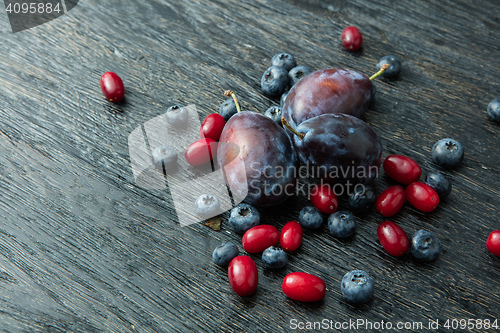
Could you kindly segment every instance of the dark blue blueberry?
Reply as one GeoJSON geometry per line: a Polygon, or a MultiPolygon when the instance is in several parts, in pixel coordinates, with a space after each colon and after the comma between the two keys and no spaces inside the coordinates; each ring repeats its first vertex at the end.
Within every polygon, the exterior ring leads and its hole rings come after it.
{"type": "Polygon", "coordinates": [[[309,67],[303,66],[297,66],[293,68],[288,72],[288,74],[290,83],[290,87],[296,84],[301,78],[311,73],[312,73],[312,71],[309,67]]]}
{"type": "Polygon", "coordinates": [[[195,203],[196,212],[200,217],[204,219],[208,219],[217,215],[221,214],[220,205],[219,200],[215,197],[211,195],[207,194],[201,194],[197,199],[195,203]]]}
{"type": "Polygon", "coordinates": [[[230,226],[236,233],[241,234],[245,233],[249,229],[253,227],[258,225],[260,221],[260,214],[255,207],[244,203],[242,203],[237,206],[231,210],[230,216],[228,221],[230,226]]]}
{"type": "Polygon", "coordinates": [[[219,114],[223,117],[226,122],[235,114],[237,113],[237,109],[234,101],[231,97],[231,99],[228,99],[222,103],[219,109],[219,114]]]}
{"type": "Polygon", "coordinates": [[[316,229],[320,227],[323,223],[324,219],[321,213],[318,209],[313,206],[306,206],[300,211],[299,216],[299,222],[302,227],[306,229],[316,229]]]}
{"type": "Polygon", "coordinates": [[[176,169],[178,156],[174,148],[170,146],[166,145],[167,146],[156,147],[152,152],[153,162],[158,171],[163,172],[163,167],[167,173],[176,169]]]}
{"type": "Polygon", "coordinates": [[[356,221],[352,213],[347,211],[339,211],[330,215],[328,219],[328,227],[331,234],[335,237],[342,238],[346,238],[350,236],[355,232],[356,226],[356,221]]]}
{"type": "Polygon", "coordinates": [[[238,256],[239,252],[239,251],[238,247],[234,244],[230,242],[225,242],[216,247],[213,252],[212,256],[214,263],[220,266],[227,266],[234,257],[238,256]]]}
{"type": "Polygon", "coordinates": [[[432,261],[436,259],[439,254],[441,250],[441,243],[438,237],[434,233],[424,230],[419,230],[412,236],[411,245],[411,252],[414,257],[419,260],[426,261],[432,261]]]}
{"type": "Polygon", "coordinates": [[[166,116],[167,123],[173,127],[174,128],[182,128],[187,126],[188,120],[188,113],[187,109],[182,107],[178,105],[175,105],[168,108],[165,114],[166,116]]]}
{"type": "Polygon", "coordinates": [[[354,270],[345,274],[342,280],[341,285],[341,291],[344,297],[348,302],[353,303],[365,303],[369,301],[373,296],[374,284],[374,280],[365,272],[361,270],[354,270]]]}
{"type": "Polygon", "coordinates": [[[382,65],[387,64],[391,65],[390,66],[382,75],[384,77],[388,78],[392,78],[396,76],[400,73],[401,69],[401,64],[400,60],[396,57],[392,55],[388,55],[381,58],[377,64],[377,71],[381,69],[382,65]]]}
{"type": "Polygon", "coordinates": [[[449,138],[439,140],[433,147],[432,150],[432,157],[435,163],[443,167],[447,168],[451,168],[455,167],[459,165],[463,159],[464,155],[464,150],[461,144],[457,141],[453,139],[449,138]]]}
{"type": "Polygon", "coordinates": [[[276,247],[272,246],[268,248],[262,253],[262,260],[266,266],[267,267],[273,269],[278,269],[283,267],[286,265],[288,258],[287,254],[283,249],[276,247]]]}
{"type": "Polygon", "coordinates": [[[375,203],[376,199],[376,195],[374,190],[371,186],[367,185],[357,185],[354,190],[349,196],[348,203],[351,210],[355,212],[360,214],[365,213],[370,210],[370,209],[375,203]]]}
{"type": "Polygon", "coordinates": [[[490,102],[487,109],[488,115],[488,117],[492,120],[497,121],[495,122],[500,122],[500,98],[498,97],[497,97],[490,102]]]}
{"type": "Polygon", "coordinates": [[[279,125],[282,126],[282,120],[281,122],[282,112],[282,107],[272,106],[266,110],[264,114],[265,116],[270,118],[271,119],[279,125]]]}
{"type": "Polygon", "coordinates": [[[289,91],[284,92],[281,96],[280,101],[280,105],[282,108],[288,95],[289,91]]]}
{"type": "Polygon", "coordinates": [[[275,55],[274,55],[271,60],[271,66],[274,66],[283,67],[287,72],[293,68],[297,66],[296,60],[295,59],[291,54],[285,53],[280,53],[275,55]]]}
{"type": "Polygon", "coordinates": [[[265,71],[262,77],[261,82],[261,86],[263,93],[269,96],[274,97],[280,96],[287,88],[289,83],[288,72],[282,67],[275,66],[271,66],[265,71]]]}
{"type": "Polygon", "coordinates": [[[427,174],[425,179],[425,183],[434,189],[441,199],[446,198],[450,193],[452,189],[452,185],[449,179],[444,174],[440,172],[435,171],[427,174]]]}

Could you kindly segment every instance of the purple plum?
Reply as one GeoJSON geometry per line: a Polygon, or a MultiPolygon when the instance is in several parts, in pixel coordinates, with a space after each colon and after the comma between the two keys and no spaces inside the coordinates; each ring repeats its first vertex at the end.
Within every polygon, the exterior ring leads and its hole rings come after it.
{"type": "Polygon", "coordinates": [[[293,142],[298,154],[300,162],[308,168],[309,175],[327,183],[360,183],[367,184],[376,177],[381,163],[382,151],[382,146],[379,138],[375,131],[366,123],[358,118],[344,114],[325,114],[303,121],[296,129],[297,134],[293,134],[293,142]]]}
{"type": "Polygon", "coordinates": [[[346,114],[361,118],[366,111],[373,96],[373,86],[369,77],[364,74],[352,70],[342,69],[323,69],[309,74],[296,83],[289,92],[283,106],[283,115],[288,123],[294,128],[308,119],[324,114],[346,114]]]}
{"type": "Polygon", "coordinates": [[[296,181],[298,162],[297,155],[290,139],[283,128],[278,125],[271,119],[259,113],[247,111],[243,111],[232,116],[226,124],[220,137],[217,155],[218,164],[223,174],[225,180],[232,192],[233,198],[240,199],[254,206],[270,206],[278,204],[294,193],[296,181]]]}

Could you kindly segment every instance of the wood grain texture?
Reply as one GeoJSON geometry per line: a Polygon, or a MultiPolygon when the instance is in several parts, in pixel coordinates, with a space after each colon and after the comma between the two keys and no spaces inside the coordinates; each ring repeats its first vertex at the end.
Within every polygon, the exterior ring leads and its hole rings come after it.
{"type": "MultiPolygon", "coordinates": [[[[0,190],[0,332],[290,332],[290,320],[307,321],[363,319],[378,322],[445,320],[456,318],[500,319],[500,261],[487,253],[484,243],[490,231],[500,229],[498,204],[500,183],[498,149],[499,127],[485,118],[488,102],[499,95],[500,7],[495,0],[343,1],[285,0],[205,1],[197,0],[81,1],[67,16],[18,34],[11,34],[4,14],[0,20],[0,190]],[[218,109],[226,89],[236,90],[244,110],[263,112],[278,101],[264,97],[260,91],[260,78],[275,52],[291,52],[301,64],[316,69],[339,66],[372,74],[379,58],[390,53],[403,58],[403,71],[398,79],[376,81],[377,95],[365,118],[381,136],[385,156],[398,152],[413,157],[426,172],[436,168],[429,157],[433,143],[444,137],[458,138],[467,152],[461,168],[446,172],[453,181],[453,193],[433,214],[423,214],[407,206],[393,219],[410,234],[423,227],[436,233],[443,243],[443,252],[437,262],[421,264],[408,256],[401,259],[390,258],[380,247],[374,230],[382,219],[374,213],[359,217],[358,233],[348,241],[335,240],[325,229],[306,233],[301,250],[290,256],[289,265],[278,273],[264,269],[258,256],[252,255],[259,268],[259,286],[256,295],[243,299],[231,292],[226,270],[213,265],[210,252],[222,241],[241,241],[224,223],[220,234],[198,224],[181,228],[177,223],[169,190],[144,190],[135,184],[128,155],[128,135],[137,127],[165,111],[172,104],[196,105],[201,117],[218,109]],[[291,271],[306,271],[323,277],[327,285],[327,297],[319,304],[301,304],[287,299],[281,291],[282,278],[291,271]],[[375,298],[368,304],[356,307],[344,303],[340,290],[341,277],[350,269],[366,269],[376,280],[375,298]],[[104,101],[97,82],[104,71],[116,71],[126,84],[126,102],[116,106],[104,101]],[[338,36],[346,25],[357,25],[364,35],[362,51],[352,54],[343,50],[338,36]]],[[[297,217],[300,209],[308,203],[304,196],[292,198],[278,207],[262,210],[262,222],[280,226],[297,217]]],[[[393,183],[383,174],[374,184],[378,192],[393,183]]]]}

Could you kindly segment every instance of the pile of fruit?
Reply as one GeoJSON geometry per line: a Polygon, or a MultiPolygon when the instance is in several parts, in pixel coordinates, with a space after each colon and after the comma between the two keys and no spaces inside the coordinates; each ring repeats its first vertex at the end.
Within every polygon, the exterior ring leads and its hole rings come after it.
{"type": "MultiPolygon", "coordinates": [[[[241,110],[235,93],[227,90],[224,94],[229,97],[220,107],[219,112],[208,115],[200,127],[200,139],[192,143],[183,154],[185,159],[192,167],[212,163],[218,165],[235,201],[242,202],[231,210],[228,225],[238,234],[242,234],[242,247],[248,253],[262,253],[262,263],[270,269],[279,269],[285,266],[289,256],[301,246],[304,229],[316,229],[322,226],[327,215],[328,229],[335,238],[347,238],[355,233],[356,221],[353,213],[367,213],[374,205],[377,212],[385,218],[397,215],[407,200],[414,208],[427,213],[432,212],[451,191],[451,182],[443,173],[435,171],[427,173],[424,182],[419,182],[422,170],[416,161],[405,155],[390,155],[382,162],[382,144],[376,132],[362,118],[374,96],[373,80],[381,75],[389,79],[398,76],[402,63],[394,56],[382,57],[377,65],[377,73],[370,77],[352,70],[332,68],[314,71],[305,66],[298,66],[294,57],[287,53],[280,53],[271,58],[271,65],[264,73],[260,82],[264,95],[280,98],[280,106],[273,106],[263,114],[241,110]],[[280,231],[273,225],[260,225],[260,214],[258,208],[280,204],[293,194],[299,175],[297,170],[304,167],[308,177],[314,178],[318,183],[308,192],[311,204],[300,211],[298,221],[287,222],[280,231]],[[400,184],[389,187],[377,196],[370,184],[377,176],[381,165],[388,176],[400,184]],[[338,188],[348,196],[349,210],[338,210],[338,188]]],[[[381,245],[389,255],[399,257],[409,252],[418,260],[431,261],[437,258],[441,250],[440,240],[433,232],[418,229],[410,239],[400,226],[390,221],[384,221],[377,227],[377,236],[381,245]]],[[[213,252],[213,261],[219,266],[228,266],[228,276],[231,287],[240,297],[254,294],[258,284],[257,266],[251,257],[239,254],[238,246],[229,241],[218,246],[213,252]]],[[[282,285],[283,292],[292,299],[307,302],[319,301],[325,297],[326,285],[320,277],[304,272],[293,272],[285,276],[282,285]]],[[[355,270],[346,273],[341,282],[341,291],[347,301],[354,303],[364,303],[371,299],[374,289],[374,280],[363,270],[355,270]]],[[[456,168],[465,156],[462,145],[454,139],[446,138],[436,142],[432,150],[432,160],[443,168],[456,168]]],[[[174,172],[178,157],[174,148],[166,145],[152,151],[153,164],[164,173],[174,172]]],[[[115,74],[108,71],[101,78],[102,93],[112,102],[120,102],[124,95],[123,81],[115,74]]],[[[199,196],[193,206],[200,217],[206,219],[220,213],[219,200],[208,192],[199,196]]],[[[347,27],[342,34],[342,44],[348,51],[355,51],[361,47],[362,35],[356,27],[347,27]]],[[[165,115],[168,124],[177,128],[185,126],[188,120],[188,113],[183,107],[173,106],[168,109],[165,115]]],[[[487,249],[495,256],[500,256],[500,230],[492,232],[486,242],[487,249]]],[[[500,97],[488,105],[488,115],[492,120],[500,121],[500,97]]]]}

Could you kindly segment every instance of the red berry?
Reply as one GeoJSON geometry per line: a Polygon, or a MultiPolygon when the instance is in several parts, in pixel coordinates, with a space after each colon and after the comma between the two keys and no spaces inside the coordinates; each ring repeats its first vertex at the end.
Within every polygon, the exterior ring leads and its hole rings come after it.
{"type": "Polygon", "coordinates": [[[252,258],[245,256],[237,256],[230,261],[228,268],[228,278],[231,286],[234,292],[240,296],[248,296],[254,293],[256,290],[258,282],[258,273],[256,265],[252,258]]]}
{"type": "Polygon", "coordinates": [[[221,115],[217,113],[213,113],[206,117],[201,125],[199,133],[201,138],[210,138],[215,141],[219,141],[219,139],[225,124],[225,120],[221,115]]]}
{"type": "Polygon", "coordinates": [[[417,162],[410,158],[406,156],[400,155],[390,155],[384,160],[383,167],[387,175],[398,182],[406,185],[419,180],[422,171],[420,167],[417,162]]]}
{"type": "Polygon", "coordinates": [[[402,228],[393,222],[389,221],[384,221],[378,226],[377,230],[377,234],[379,241],[385,250],[391,255],[397,257],[404,255],[408,250],[410,245],[409,240],[407,235],[402,228]]]}
{"type": "Polygon", "coordinates": [[[486,245],[486,246],[489,251],[489,252],[498,257],[500,257],[500,230],[496,230],[496,231],[491,232],[487,240],[486,245]]]}
{"type": "Polygon", "coordinates": [[[186,150],[184,155],[186,160],[190,165],[195,166],[201,165],[209,162],[214,158],[217,151],[217,144],[214,140],[209,138],[204,138],[206,139],[201,139],[196,141],[189,146],[186,150]]]}
{"type": "Polygon", "coordinates": [[[361,47],[362,41],[362,36],[358,28],[357,28],[353,26],[350,26],[345,28],[342,32],[341,38],[343,47],[347,50],[350,51],[356,51],[361,47]]]}
{"type": "Polygon", "coordinates": [[[314,275],[302,272],[293,272],[286,275],[283,281],[282,288],[283,292],[290,298],[297,301],[308,302],[312,302],[319,301],[323,299],[325,295],[326,287],[325,282],[320,278],[314,275]]]}
{"type": "Polygon", "coordinates": [[[411,205],[417,209],[423,212],[431,212],[438,206],[439,202],[439,197],[437,193],[433,188],[426,184],[421,182],[412,182],[406,189],[406,196],[411,205]]]}
{"type": "Polygon", "coordinates": [[[396,214],[400,211],[404,204],[405,200],[405,190],[400,185],[395,185],[388,188],[379,195],[376,201],[375,205],[377,212],[378,212],[385,217],[390,217],[396,214]]]}
{"type": "Polygon", "coordinates": [[[310,199],[313,205],[322,212],[326,214],[331,214],[337,211],[338,205],[338,200],[336,195],[330,185],[326,184],[318,184],[311,189],[310,195],[310,199]]]}
{"type": "Polygon", "coordinates": [[[284,225],[281,231],[280,238],[280,245],[283,250],[288,251],[295,251],[301,245],[303,234],[303,230],[301,225],[296,221],[290,221],[284,225]]]}
{"type": "Polygon", "coordinates": [[[279,242],[280,234],[277,228],[271,225],[258,225],[247,230],[244,234],[242,240],[244,250],[249,253],[260,253],[269,247],[275,245],[279,242]]]}
{"type": "Polygon", "coordinates": [[[122,79],[118,75],[113,72],[106,72],[101,76],[100,83],[101,88],[102,92],[107,99],[112,102],[117,103],[121,101],[124,97],[124,85],[122,79]]]}

